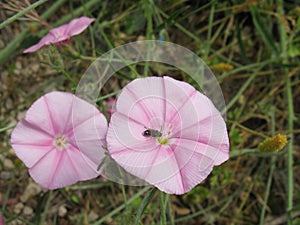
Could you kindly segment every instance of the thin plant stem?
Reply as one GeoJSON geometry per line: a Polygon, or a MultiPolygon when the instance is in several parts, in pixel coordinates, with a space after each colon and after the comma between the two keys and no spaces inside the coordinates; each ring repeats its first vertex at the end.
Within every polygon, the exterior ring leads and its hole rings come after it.
{"type": "Polygon", "coordinates": [[[4,28],[4,27],[13,22],[24,15],[28,12],[48,1],[49,0],[40,0],[38,1],[24,9],[19,12],[13,16],[7,19],[3,22],[0,25],[0,29],[4,28]]]}
{"type": "MultiPolygon", "coordinates": [[[[265,194],[261,212],[260,217],[260,223],[258,224],[262,225],[264,224],[264,220],[266,211],[267,203],[269,198],[270,192],[271,187],[272,183],[273,174],[276,167],[276,156],[272,156],[271,161],[271,165],[268,177],[265,194]]],[[[271,125],[272,137],[275,133],[275,110],[273,106],[270,115],[271,113],[271,125]]]]}
{"type": "Polygon", "coordinates": [[[209,23],[207,35],[207,42],[205,47],[205,51],[204,55],[203,60],[206,61],[210,51],[210,47],[211,43],[210,44],[211,39],[212,31],[214,16],[215,8],[215,4],[212,4],[209,17],[209,23]]]}
{"type": "Polygon", "coordinates": [[[3,132],[4,132],[11,129],[15,127],[17,125],[11,125],[6,127],[0,128],[0,133],[3,132]]]}
{"type": "Polygon", "coordinates": [[[237,102],[239,98],[243,93],[246,89],[251,83],[255,78],[256,77],[258,72],[267,64],[267,62],[263,62],[253,73],[246,81],[242,86],[237,93],[231,100],[226,107],[226,110],[229,110],[235,103],[236,102],[237,102]]]}
{"type": "MultiPolygon", "coordinates": [[[[103,27],[99,26],[99,30],[101,34],[104,38],[106,42],[110,48],[110,49],[114,49],[114,47],[109,38],[106,34],[103,29],[103,27]]],[[[136,77],[140,77],[140,76],[133,66],[130,64],[127,65],[129,69],[133,72],[136,77]]],[[[122,62],[126,63],[126,59],[125,59],[118,54],[118,52],[115,52],[115,53],[119,58],[120,56],[121,62],[122,62]]]]}
{"type": "MultiPolygon", "coordinates": [[[[287,179],[287,207],[288,225],[292,225],[292,215],[291,215],[293,207],[293,191],[294,187],[293,178],[293,137],[294,139],[293,133],[290,133],[289,137],[290,139],[287,145],[287,168],[288,172],[287,179]]],[[[291,131],[293,130],[294,109],[293,108],[293,99],[291,87],[291,81],[289,76],[286,76],[286,84],[285,82],[286,90],[287,103],[288,113],[288,120],[287,129],[291,131]]],[[[279,22],[280,39],[281,49],[281,55],[283,59],[284,64],[288,63],[287,55],[287,45],[286,40],[288,40],[287,35],[284,24],[280,21],[279,22]]],[[[278,13],[282,15],[284,15],[283,5],[283,1],[282,0],[278,0],[278,13]]],[[[286,69],[284,70],[285,74],[288,74],[288,70],[286,69]]]]}
{"type": "MultiPolygon", "coordinates": [[[[123,202],[123,204],[116,208],[96,222],[91,225],[99,225],[101,224],[106,220],[111,217],[115,215],[125,208],[125,204],[123,202]]],[[[152,187],[148,186],[144,188],[129,199],[128,198],[127,204],[129,204],[135,200],[150,189],[152,187]]]]}
{"type": "Polygon", "coordinates": [[[41,219],[39,224],[41,225],[45,224],[46,220],[46,215],[47,217],[48,210],[50,206],[51,201],[53,196],[53,190],[51,190],[50,192],[49,190],[49,195],[46,202],[43,214],[42,213],[41,219]]]}
{"type": "Polygon", "coordinates": [[[136,214],[134,225],[138,225],[140,221],[141,217],[143,214],[148,205],[155,195],[155,194],[157,191],[156,187],[155,189],[154,187],[153,189],[149,191],[142,201],[137,212],[137,216],[136,214]]]}
{"type": "Polygon", "coordinates": [[[160,219],[160,223],[161,225],[165,225],[167,224],[166,213],[166,207],[164,199],[164,193],[160,191],[159,193],[160,209],[161,215],[160,219]]]}
{"type": "Polygon", "coordinates": [[[124,198],[125,210],[127,210],[127,206],[128,206],[126,193],[125,186],[124,184],[121,185],[123,200],[124,198]]]}
{"type": "MultiPolygon", "coordinates": [[[[153,7],[153,2],[151,0],[147,0],[146,2],[145,0],[145,12],[147,20],[147,27],[146,36],[147,40],[151,40],[152,34],[153,33],[152,16],[151,8],[153,7]]],[[[147,52],[146,59],[147,59],[144,66],[144,77],[146,77],[148,76],[149,66],[149,60],[148,62],[150,46],[147,46],[147,52]]]]}
{"type": "Polygon", "coordinates": [[[172,213],[171,203],[170,199],[170,195],[166,195],[166,212],[169,218],[169,222],[170,221],[169,223],[172,225],[175,225],[174,219],[172,213]]]}
{"type": "Polygon", "coordinates": [[[69,73],[68,73],[62,68],[61,67],[60,71],[73,85],[75,87],[78,85],[76,81],[71,77],[69,73]]]}

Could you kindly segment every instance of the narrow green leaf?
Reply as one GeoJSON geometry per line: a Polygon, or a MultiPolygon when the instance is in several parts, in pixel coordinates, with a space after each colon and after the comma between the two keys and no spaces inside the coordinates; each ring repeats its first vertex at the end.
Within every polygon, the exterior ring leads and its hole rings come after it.
{"type": "Polygon", "coordinates": [[[138,225],[139,222],[141,217],[143,214],[146,208],[150,202],[153,198],[157,190],[156,188],[153,188],[150,192],[149,191],[143,200],[138,210],[134,225],[138,225]]]}
{"type": "Polygon", "coordinates": [[[269,31],[266,29],[270,26],[268,26],[262,22],[261,17],[261,15],[259,14],[257,6],[251,6],[250,9],[251,14],[254,25],[259,35],[261,36],[262,40],[268,49],[272,52],[276,54],[280,53],[274,43],[276,43],[276,42],[269,31]]]}

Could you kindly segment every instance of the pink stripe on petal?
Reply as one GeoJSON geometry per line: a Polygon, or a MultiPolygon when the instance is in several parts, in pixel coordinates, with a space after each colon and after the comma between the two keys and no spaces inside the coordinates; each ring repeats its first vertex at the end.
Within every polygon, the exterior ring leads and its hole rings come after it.
{"type": "Polygon", "coordinates": [[[77,142],[77,148],[81,153],[87,160],[92,168],[93,166],[94,168],[95,170],[105,156],[105,152],[103,148],[104,146],[105,148],[105,142],[101,142],[98,140],[85,140],[87,141],[83,141],[77,142]]]}
{"type": "Polygon", "coordinates": [[[73,126],[71,122],[72,116],[71,111],[72,113],[72,108],[74,97],[72,94],[63,92],[52,92],[45,95],[44,95],[43,99],[46,103],[49,117],[49,119],[52,123],[55,133],[60,134],[61,134],[71,129],[72,129],[73,126]]]}
{"type": "Polygon", "coordinates": [[[191,96],[195,95],[196,90],[190,85],[184,82],[178,81],[172,78],[168,77],[163,77],[163,79],[165,90],[165,97],[169,103],[166,107],[166,116],[165,121],[166,123],[171,122],[172,118],[176,115],[173,115],[178,112],[186,103],[190,101],[191,96]]]}
{"type": "Polygon", "coordinates": [[[181,173],[176,173],[175,175],[166,180],[164,180],[158,183],[155,183],[154,187],[155,186],[160,190],[166,193],[171,194],[183,194],[187,192],[188,191],[184,188],[181,175],[179,174],[181,173]]]}
{"type": "Polygon", "coordinates": [[[165,104],[163,84],[161,78],[151,77],[146,82],[142,79],[136,79],[129,84],[124,88],[117,101],[116,110],[122,112],[123,114],[135,119],[138,121],[143,121],[143,123],[150,125],[153,118],[158,118],[163,121],[164,117],[164,110],[165,104]]]}
{"type": "Polygon", "coordinates": [[[13,147],[17,156],[21,159],[28,168],[30,168],[32,167],[42,159],[49,151],[53,151],[55,149],[54,146],[48,146],[50,145],[42,146],[38,146],[27,144],[13,144],[13,147]],[[28,157],[28,153],[30,152],[30,157],[28,157]]]}
{"type": "Polygon", "coordinates": [[[184,165],[189,163],[195,153],[198,154],[205,156],[214,161],[214,165],[218,165],[224,162],[229,159],[228,152],[224,152],[219,149],[220,148],[215,148],[211,146],[194,141],[190,140],[182,139],[178,139],[178,143],[174,149],[174,153],[177,157],[180,164],[181,169],[184,165]]]}
{"type": "Polygon", "coordinates": [[[153,149],[152,151],[137,151],[134,149],[129,149],[127,148],[120,151],[113,153],[111,153],[111,157],[118,162],[118,164],[122,166],[125,170],[141,179],[145,179],[152,167],[152,161],[156,159],[157,149],[153,149]]]}
{"type": "Polygon", "coordinates": [[[44,97],[41,97],[34,102],[27,111],[24,119],[29,123],[39,129],[41,129],[46,133],[48,133],[54,136],[55,132],[49,109],[44,97]]]}
{"type": "Polygon", "coordinates": [[[99,173],[96,169],[100,163],[100,161],[95,165],[91,160],[90,162],[90,158],[85,157],[82,153],[76,149],[71,149],[66,151],[66,154],[68,154],[69,162],[70,160],[70,165],[72,165],[74,170],[76,170],[76,173],[78,177],[78,180],[82,181],[94,178],[98,176],[100,174],[99,173]]]}
{"type": "Polygon", "coordinates": [[[11,143],[12,145],[17,144],[21,145],[23,144],[42,145],[40,146],[50,145],[52,144],[53,136],[47,133],[43,130],[38,127],[33,126],[25,120],[23,118],[17,125],[13,131],[11,137],[11,143]]]}
{"type": "Polygon", "coordinates": [[[62,152],[58,152],[57,154],[60,154],[60,158],[58,158],[58,162],[56,166],[52,172],[52,176],[48,184],[47,188],[50,189],[54,189],[63,187],[74,184],[75,183],[80,179],[79,176],[77,169],[73,164],[69,157],[69,155],[65,152],[69,150],[66,150],[62,152]]]}
{"type": "MultiPolygon", "coordinates": [[[[183,194],[185,193],[204,180],[208,175],[211,171],[214,165],[214,160],[204,155],[190,149],[181,148],[179,145],[176,150],[175,158],[174,162],[176,162],[177,168],[173,167],[173,171],[171,166],[166,164],[166,168],[169,168],[170,171],[168,175],[164,175],[166,179],[162,180],[158,183],[153,183],[156,187],[165,192],[171,194],[183,194]]],[[[160,169],[163,170],[163,168],[160,169]]]]}
{"type": "Polygon", "coordinates": [[[189,140],[197,141],[197,142],[209,145],[215,148],[220,148],[223,144],[227,145],[226,150],[228,153],[229,146],[229,142],[226,127],[224,122],[219,113],[218,115],[216,115],[200,121],[179,131],[172,136],[175,138],[179,138],[189,140]]]}
{"type": "Polygon", "coordinates": [[[111,154],[125,148],[131,149],[135,149],[138,151],[152,151],[155,147],[155,142],[157,146],[158,144],[151,138],[143,137],[143,133],[147,128],[129,119],[122,114],[115,112],[112,116],[110,124],[111,129],[108,129],[107,138],[107,144],[111,150],[111,154]]]}
{"type": "Polygon", "coordinates": [[[34,167],[28,169],[31,176],[35,181],[36,182],[44,188],[49,189],[54,189],[59,187],[54,185],[53,184],[53,177],[56,173],[57,167],[60,163],[60,160],[62,152],[59,152],[55,150],[56,151],[51,151],[46,154],[34,167]]]}

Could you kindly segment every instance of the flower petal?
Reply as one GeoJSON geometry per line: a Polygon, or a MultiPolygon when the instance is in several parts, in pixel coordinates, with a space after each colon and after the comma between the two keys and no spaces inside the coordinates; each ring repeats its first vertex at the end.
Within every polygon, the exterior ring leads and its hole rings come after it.
{"type": "Polygon", "coordinates": [[[154,129],[160,129],[165,115],[165,111],[164,84],[161,78],[153,77],[149,77],[147,80],[143,79],[136,79],[129,84],[124,88],[117,101],[116,110],[121,113],[128,117],[138,121],[146,127],[154,129]]]}
{"type": "Polygon", "coordinates": [[[84,31],[94,20],[96,19],[92,18],[85,17],[84,16],[82,17],[71,20],[68,24],[66,31],[66,35],[70,36],[69,37],[77,35],[84,31]]]}
{"type": "Polygon", "coordinates": [[[27,53],[34,52],[38,50],[44,46],[51,44],[49,43],[54,43],[56,42],[56,38],[50,30],[49,33],[45,36],[36,44],[24,50],[23,53],[27,53]]]}
{"type": "MultiPolygon", "coordinates": [[[[99,113],[95,107],[84,102],[82,100],[80,108],[85,110],[85,113],[80,114],[80,118],[77,110],[73,110],[73,118],[74,128],[72,131],[70,142],[80,150],[80,151],[87,160],[87,161],[94,170],[97,168],[101,161],[105,156],[103,146],[106,146],[105,140],[107,129],[107,123],[106,119],[103,114],[99,113]],[[83,107],[82,103],[86,103],[83,105],[86,107],[83,107]]],[[[77,103],[73,105],[78,109],[78,100],[77,103]]]]}
{"type": "Polygon", "coordinates": [[[30,174],[38,184],[47,189],[55,189],[71,185],[78,181],[82,181],[90,179],[97,177],[100,174],[88,164],[86,159],[79,150],[70,146],[70,149],[62,151],[51,151],[43,158],[32,168],[29,169],[30,174]]]}
{"type": "Polygon", "coordinates": [[[25,164],[29,168],[33,166],[37,162],[46,154],[54,148],[53,143],[53,138],[46,133],[41,130],[35,128],[25,120],[21,120],[17,125],[13,131],[11,137],[11,144],[16,154],[25,164]],[[27,153],[30,152],[30,154],[27,153]]]}
{"type": "Polygon", "coordinates": [[[108,147],[110,150],[111,155],[117,154],[125,150],[131,150],[135,152],[139,152],[146,153],[151,151],[158,146],[158,142],[154,139],[143,136],[143,134],[145,127],[135,121],[128,118],[122,114],[117,112],[113,114],[109,125],[111,129],[109,129],[106,138],[108,147]]]}

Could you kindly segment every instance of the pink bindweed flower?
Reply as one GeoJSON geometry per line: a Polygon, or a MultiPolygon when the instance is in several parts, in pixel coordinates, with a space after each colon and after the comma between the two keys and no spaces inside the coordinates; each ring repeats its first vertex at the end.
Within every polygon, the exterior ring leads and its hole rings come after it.
{"type": "Polygon", "coordinates": [[[116,107],[116,112],[112,115],[107,134],[107,148],[112,158],[128,172],[143,180],[155,186],[162,191],[171,194],[183,194],[187,192],[206,178],[212,170],[214,165],[219,165],[229,159],[229,141],[225,123],[220,113],[209,99],[187,83],[175,80],[169,77],[150,77],[137,79],[126,85],[117,100],[116,107]]]}
{"type": "Polygon", "coordinates": [[[48,45],[52,44],[51,43],[56,45],[63,44],[67,43],[69,39],[73,36],[77,35],[84,31],[95,19],[86,17],[82,16],[84,17],[77,18],[72,20],[67,24],[62,25],[58,27],[51,29],[46,36],[43,37],[37,44],[30,47],[23,51],[23,53],[25,53],[34,52],[38,50],[42,47],[48,45]]]}
{"type": "Polygon", "coordinates": [[[98,111],[96,107],[70,93],[58,92],[51,92],[41,97],[30,107],[25,116],[17,125],[13,131],[11,137],[11,144],[16,154],[25,164],[29,169],[29,173],[34,180],[44,188],[49,189],[54,189],[64,187],[80,181],[91,179],[97,177],[100,173],[97,168],[104,156],[104,152],[101,146],[105,145],[105,138],[107,130],[107,122],[103,114],[98,111]]]}

